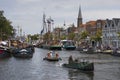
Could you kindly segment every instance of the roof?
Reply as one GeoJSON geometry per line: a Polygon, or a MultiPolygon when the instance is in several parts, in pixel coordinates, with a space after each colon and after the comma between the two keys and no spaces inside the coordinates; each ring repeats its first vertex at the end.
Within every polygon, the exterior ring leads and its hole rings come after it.
{"type": "Polygon", "coordinates": [[[96,26],[96,21],[90,21],[86,23],[86,25],[90,25],[92,27],[96,26]]]}

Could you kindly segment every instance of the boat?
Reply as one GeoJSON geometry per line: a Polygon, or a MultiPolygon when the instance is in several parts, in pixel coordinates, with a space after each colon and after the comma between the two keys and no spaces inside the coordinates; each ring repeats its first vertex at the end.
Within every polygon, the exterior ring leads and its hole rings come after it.
{"type": "Polygon", "coordinates": [[[29,47],[25,48],[18,48],[14,50],[13,51],[13,56],[19,58],[32,58],[33,56],[34,51],[33,48],[29,47]]]}
{"type": "Polygon", "coordinates": [[[81,46],[83,45],[79,46],[78,46],[76,50],[77,50],[81,53],[86,53],[91,54],[98,53],[102,53],[102,50],[99,48],[93,47],[89,45],[83,46],[85,45],[81,46]]]}
{"type": "Polygon", "coordinates": [[[52,26],[53,20],[51,18],[47,19],[46,18],[44,13],[43,15],[43,29],[41,31],[41,39],[40,39],[38,47],[45,49],[52,50],[62,50],[62,48],[60,44],[59,45],[60,42],[58,37],[54,35],[56,35],[56,32],[54,32],[53,24],[52,26]],[[52,29],[53,27],[53,31],[52,33],[52,29]],[[47,20],[47,24],[46,22],[47,20]],[[46,29],[46,30],[45,31],[45,29],[46,29]],[[44,33],[44,34],[43,35],[43,33],[44,33]]]}
{"type": "Polygon", "coordinates": [[[10,54],[8,44],[6,41],[0,41],[0,58],[6,58],[11,56],[11,52],[10,54]]]}
{"type": "Polygon", "coordinates": [[[94,71],[94,63],[92,61],[91,63],[87,61],[79,62],[76,58],[74,61],[70,55],[69,62],[70,63],[65,63],[64,62],[63,67],[69,68],[76,69],[84,71],[94,71]]]}
{"type": "Polygon", "coordinates": [[[45,42],[40,44],[39,47],[40,48],[51,50],[62,50],[62,46],[59,44],[60,42],[56,40],[52,40],[50,41],[49,41],[45,43],[45,42]]]}
{"type": "Polygon", "coordinates": [[[100,49],[96,49],[95,48],[94,53],[102,53],[102,50],[100,49]]]}
{"type": "Polygon", "coordinates": [[[60,42],[62,46],[63,49],[68,50],[75,50],[76,48],[75,44],[73,40],[61,40],[61,42],[60,42]]]}
{"type": "Polygon", "coordinates": [[[113,50],[111,49],[107,50],[103,50],[102,53],[108,54],[112,54],[113,52],[113,50]]]}
{"type": "Polygon", "coordinates": [[[62,50],[62,47],[59,45],[47,45],[45,44],[41,46],[41,48],[51,50],[62,50]]]}
{"type": "Polygon", "coordinates": [[[97,52],[93,49],[95,48],[90,47],[86,48],[82,48],[84,49],[80,50],[80,53],[83,53],[92,54],[97,52]]]}
{"type": "Polygon", "coordinates": [[[11,55],[8,48],[1,46],[0,47],[0,58],[6,58],[11,56],[11,55]]]}
{"type": "Polygon", "coordinates": [[[59,45],[51,45],[50,47],[49,45],[49,50],[61,50],[63,48],[59,45]]]}
{"type": "Polygon", "coordinates": [[[116,56],[120,57],[120,50],[113,50],[113,52],[111,54],[112,56],[116,56]]]}
{"type": "Polygon", "coordinates": [[[70,80],[86,80],[86,79],[91,80],[95,80],[93,79],[94,75],[94,72],[92,71],[84,71],[72,69],[68,69],[68,73],[69,77],[70,80]],[[88,78],[84,78],[83,76],[84,75],[88,78]],[[81,77],[83,78],[80,78],[81,77]],[[74,78],[75,79],[73,79],[73,78],[74,78]]]}
{"type": "Polygon", "coordinates": [[[51,51],[50,50],[47,54],[47,57],[46,55],[44,59],[43,57],[43,60],[52,61],[57,61],[62,60],[59,56],[57,52],[51,51]]]}

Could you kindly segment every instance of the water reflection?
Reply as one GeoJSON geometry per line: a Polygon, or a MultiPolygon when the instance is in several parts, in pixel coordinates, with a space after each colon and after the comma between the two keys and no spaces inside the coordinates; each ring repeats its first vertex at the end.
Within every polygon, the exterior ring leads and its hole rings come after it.
{"type": "Polygon", "coordinates": [[[68,71],[68,75],[70,80],[93,80],[94,74],[94,72],[86,72],[78,70],[73,69],[69,69],[68,71]]]}

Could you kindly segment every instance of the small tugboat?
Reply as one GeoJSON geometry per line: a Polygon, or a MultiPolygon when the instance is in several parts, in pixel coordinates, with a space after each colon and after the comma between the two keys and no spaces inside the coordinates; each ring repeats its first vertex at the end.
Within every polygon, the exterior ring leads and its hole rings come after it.
{"type": "Polygon", "coordinates": [[[83,61],[84,62],[78,62],[78,60],[77,59],[73,60],[71,55],[69,58],[69,63],[64,63],[63,66],[64,67],[76,69],[84,71],[94,71],[94,63],[92,63],[85,61],[87,62],[83,61]]]}
{"type": "Polygon", "coordinates": [[[57,52],[51,51],[49,52],[48,52],[46,57],[44,58],[43,59],[43,60],[52,61],[57,61],[62,60],[59,56],[57,52]]]}
{"type": "Polygon", "coordinates": [[[76,49],[75,42],[72,40],[61,40],[61,42],[60,42],[62,46],[63,49],[68,50],[75,50],[76,49]]]}

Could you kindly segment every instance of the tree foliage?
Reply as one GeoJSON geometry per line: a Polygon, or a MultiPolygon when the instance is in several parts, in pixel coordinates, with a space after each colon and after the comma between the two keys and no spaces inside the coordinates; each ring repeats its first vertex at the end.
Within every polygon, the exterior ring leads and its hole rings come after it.
{"type": "Polygon", "coordinates": [[[84,31],[80,33],[80,38],[82,39],[86,39],[88,37],[86,36],[90,36],[89,35],[87,31],[84,31]]]}
{"type": "Polygon", "coordinates": [[[120,32],[117,33],[119,38],[120,38],[120,32]]]}
{"type": "Polygon", "coordinates": [[[29,38],[32,40],[38,40],[39,38],[39,34],[36,34],[32,35],[28,35],[28,39],[29,38]]]}
{"type": "Polygon", "coordinates": [[[12,24],[11,26],[11,21],[10,21],[3,15],[4,11],[0,11],[0,32],[1,36],[0,34],[0,39],[5,40],[9,38],[14,35],[14,30],[12,24]]]}
{"type": "Polygon", "coordinates": [[[102,33],[102,32],[103,31],[99,30],[97,31],[95,36],[92,36],[92,40],[99,41],[97,42],[101,41],[102,37],[101,39],[102,33]]]}
{"type": "Polygon", "coordinates": [[[72,32],[68,34],[68,39],[73,40],[74,40],[75,37],[75,33],[72,32]]]}

